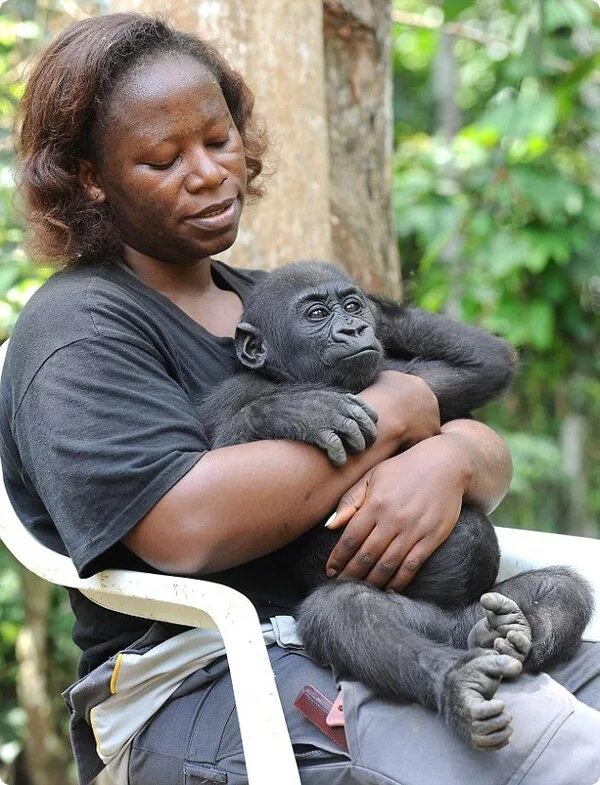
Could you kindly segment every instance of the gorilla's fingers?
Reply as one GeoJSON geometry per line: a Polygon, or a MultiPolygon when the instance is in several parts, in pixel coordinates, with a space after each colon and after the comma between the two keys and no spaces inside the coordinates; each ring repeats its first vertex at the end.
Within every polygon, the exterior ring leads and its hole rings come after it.
{"type": "Polygon", "coordinates": [[[351,394],[349,398],[363,410],[371,420],[373,423],[377,423],[378,419],[378,415],[376,410],[369,404],[363,399],[359,396],[351,394]]]}
{"type": "Polygon", "coordinates": [[[529,654],[532,643],[532,633],[528,620],[514,600],[498,592],[487,592],[481,596],[481,603],[486,614],[485,618],[478,621],[470,631],[467,643],[469,649],[481,649],[482,653],[486,651],[494,650],[500,654],[510,656],[523,663],[529,654]]]}
{"type": "Polygon", "coordinates": [[[354,419],[361,431],[365,439],[366,445],[371,446],[374,442],[377,435],[377,429],[373,420],[357,405],[354,405],[349,408],[349,415],[354,419]]]}
{"type": "Polygon", "coordinates": [[[501,637],[496,639],[493,644],[494,648],[498,653],[510,655],[523,662],[526,658],[530,651],[532,643],[531,636],[519,631],[512,630],[508,632],[506,639],[501,637]]]}
{"type": "Polygon", "coordinates": [[[359,426],[354,419],[345,418],[343,424],[343,429],[336,429],[337,433],[342,439],[348,451],[355,454],[363,451],[366,446],[366,441],[359,426]]]}
{"type": "Polygon", "coordinates": [[[322,430],[317,433],[315,437],[315,444],[326,452],[329,459],[334,466],[341,466],[345,464],[347,460],[347,454],[343,443],[339,436],[334,431],[328,430],[322,430]]]}
{"type": "Polygon", "coordinates": [[[516,677],[522,670],[522,664],[511,657],[502,655],[484,655],[460,662],[453,666],[444,678],[444,690],[442,696],[441,711],[447,722],[461,738],[478,748],[489,749],[498,749],[506,745],[512,732],[511,723],[511,715],[506,711],[502,701],[493,697],[502,679],[516,677]]]}

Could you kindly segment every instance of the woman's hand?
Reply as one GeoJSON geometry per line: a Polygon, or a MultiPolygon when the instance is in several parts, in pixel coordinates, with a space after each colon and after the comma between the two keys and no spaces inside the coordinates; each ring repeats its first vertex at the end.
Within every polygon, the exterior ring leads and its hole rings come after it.
{"type": "Polygon", "coordinates": [[[458,519],[464,495],[471,481],[472,469],[471,456],[461,443],[451,435],[442,434],[421,442],[404,453],[384,461],[372,469],[343,496],[330,528],[346,527],[327,564],[328,575],[366,580],[374,586],[400,592],[408,584],[421,565],[450,534],[458,519]]]}

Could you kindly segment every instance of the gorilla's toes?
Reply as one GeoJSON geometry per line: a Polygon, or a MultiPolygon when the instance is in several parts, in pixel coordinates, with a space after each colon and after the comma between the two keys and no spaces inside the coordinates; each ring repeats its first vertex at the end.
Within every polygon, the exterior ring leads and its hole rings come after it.
{"type": "Polygon", "coordinates": [[[486,654],[469,660],[462,660],[452,667],[445,677],[441,711],[448,725],[464,740],[477,748],[486,749],[500,749],[508,743],[512,731],[511,716],[506,710],[503,701],[493,698],[502,678],[515,678],[522,670],[521,663],[511,656],[486,654]]]}
{"type": "Polygon", "coordinates": [[[475,650],[479,649],[483,655],[484,651],[493,650],[500,654],[511,656],[521,662],[525,660],[531,649],[532,639],[531,627],[526,617],[517,604],[510,598],[497,592],[488,592],[481,597],[481,603],[486,613],[486,617],[475,624],[468,636],[468,648],[475,650]]]}
{"type": "Polygon", "coordinates": [[[488,592],[482,596],[480,601],[485,610],[488,624],[491,629],[496,631],[498,635],[493,644],[495,649],[502,654],[507,654],[523,662],[529,653],[532,642],[532,634],[531,627],[525,615],[517,604],[510,598],[497,592],[488,592]]]}

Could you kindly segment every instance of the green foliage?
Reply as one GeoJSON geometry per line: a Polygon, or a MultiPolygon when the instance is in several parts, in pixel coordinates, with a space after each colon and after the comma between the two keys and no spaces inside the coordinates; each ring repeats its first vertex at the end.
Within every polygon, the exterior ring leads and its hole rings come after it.
{"type": "MultiPolygon", "coordinates": [[[[525,3],[446,0],[441,7],[415,0],[396,4],[398,8],[422,15],[422,24],[452,21],[455,45],[450,57],[440,48],[441,29],[396,24],[394,57],[396,88],[395,218],[408,295],[429,310],[446,310],[504,336],[520,348],[522,364],[519,382],[505,404],[487,408],[487,420],[503,429],[512,448],[516,474],[510,496],[496,515],[504,524],[568,530],[567,484],[559,441],[561,420],[571,411],[586,415],[590,437],[586,446],[589,489],[600,486],[599,446],[590,436],[600,431],[600,354],[598,350],[600,201],[598,151],[600,124],[600,12],[588,0],[529,0],[525,3]],[[436,118],[441,104],[452,104],[462,117],[460,127],[450,136],[441,133],[436,118]],[[431,76],[440,67],[457,71],[457,93],[440,95],[431,76]]],[[[591,490],[581,502],[589,521],[600,520],[600,494],[591,490]]]]}

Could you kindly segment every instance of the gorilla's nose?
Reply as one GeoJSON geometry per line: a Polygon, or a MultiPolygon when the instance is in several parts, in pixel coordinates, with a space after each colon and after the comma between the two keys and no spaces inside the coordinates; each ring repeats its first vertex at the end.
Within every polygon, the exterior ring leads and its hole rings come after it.
{"type": "Polygon", "coordinates": [[[332,330],[332,338],[337,342],[352,346],[359,350],[370,347],[376,341],[374,332],[370,326],[364,322],[354,319],[348,319],[340,323],[332,330]]]}
{"type": "Polygon", "coordinates": [[[348,336],[353,337],[362,335],[368,329],[369,325],[366,324],[353,319],[347,319],[346,321],[338,325],[334,332],[334,334],[341,336],[348,336]]]}

